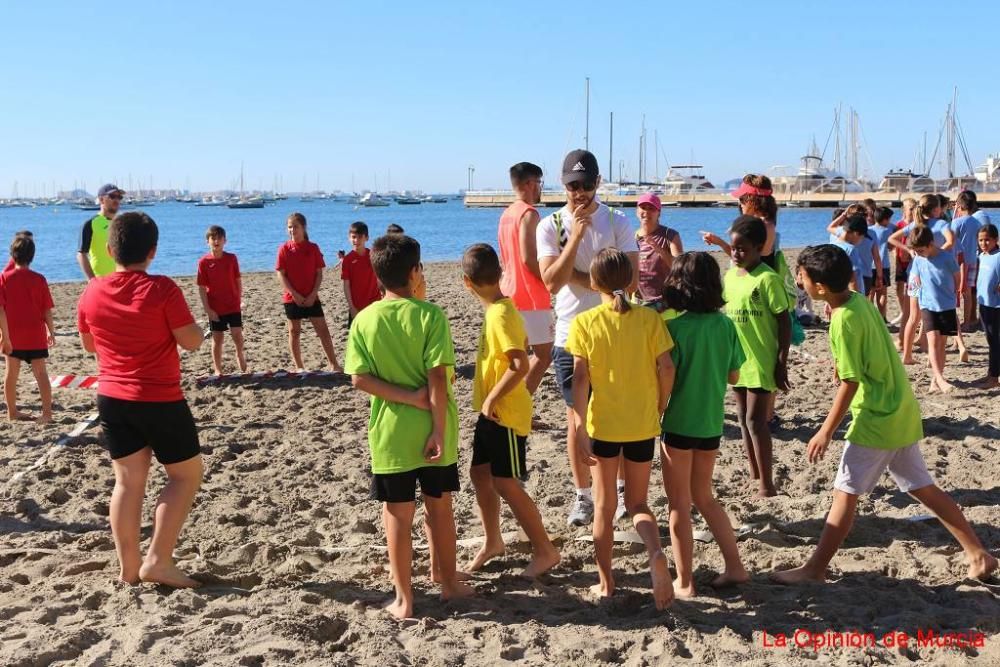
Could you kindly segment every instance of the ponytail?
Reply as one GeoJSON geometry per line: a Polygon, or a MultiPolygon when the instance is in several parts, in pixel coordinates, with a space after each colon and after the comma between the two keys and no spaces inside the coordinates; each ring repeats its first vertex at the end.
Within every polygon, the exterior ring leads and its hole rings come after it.
{"type": "Polygon", "coordinates": [[[599,252],[592,261],[590,268],[591,279],[594,285],[601,293],[611,295],[613,299],[611,308],[618,313],[626,313],[632,308],[625,289],[632,283],[633,271],[631,262],[626,254],[620,250],[613,248],[608,248],[599,252]]]}
{"type": "Polygon", "coordinates": [[[619,289],[612,292],[613,299],[612,308],[616,313],[623,313],[627,312],[631,309],[631,305],[625,290],[619,289]]]}

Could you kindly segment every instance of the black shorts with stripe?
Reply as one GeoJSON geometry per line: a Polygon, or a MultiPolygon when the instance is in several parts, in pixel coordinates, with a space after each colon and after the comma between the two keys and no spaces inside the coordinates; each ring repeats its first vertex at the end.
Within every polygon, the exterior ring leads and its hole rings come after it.
{"type": "Polygon", "coordinates": [[[492,476],[500,478],[514,478],[522,480],[527,478],[526,461],[526,448],[527,436],[520,436],[514,430],[493,421],[480,414],[474,431],[472,466],[489,464],[492,476]]]}

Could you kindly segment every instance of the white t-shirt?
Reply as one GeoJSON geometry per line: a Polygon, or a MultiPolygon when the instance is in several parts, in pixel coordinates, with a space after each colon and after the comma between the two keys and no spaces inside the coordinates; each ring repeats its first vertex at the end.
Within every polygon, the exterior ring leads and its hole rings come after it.
{"type": "MultiPolygon", "coordinates": [[[[602,250],[613,247],[628,253],[635,253],[634,233],[625,213],[617,209],[612,213],[610,208],[598,201],[598,207],[591,217],[591,225],[578,247],[574,264],[576,270],[588,273],[593,259],[602,250]]],[[[555,346],[564,347],[568,337],[570,323],[577,314],[601,304],[599,293],[571,282],[561,288],[555,299],[556,325],[555,346]]],[[[558,257],[567,241],[573,224],[571,209],[566,205],[556,213],[542,219],[536,229],[537,255],[539,259],[547,257],[558,257]],[[562,243],[554,221],[557,214],[561,217],[562,243]]]]}

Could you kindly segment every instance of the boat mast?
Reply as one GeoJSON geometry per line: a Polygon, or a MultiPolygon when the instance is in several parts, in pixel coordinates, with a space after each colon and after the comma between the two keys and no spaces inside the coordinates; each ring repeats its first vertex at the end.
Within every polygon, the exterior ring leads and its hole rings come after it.
{"type": "Polygon", "coordinates": [[[608,178],[613,180],[613,129],[614,125],[613,120],[613,110],[610,114],[610,126],[609,153],[609,157],[608,178]]]}
{"type": "Polygon", "coordinates": [[[590,92],[589,94],[590,86],[589,84],[590,80],[587,76],[585,81],[586,93],[586,115],[585,138],[585,149],[589,151],[589,112],[590,92]]]}

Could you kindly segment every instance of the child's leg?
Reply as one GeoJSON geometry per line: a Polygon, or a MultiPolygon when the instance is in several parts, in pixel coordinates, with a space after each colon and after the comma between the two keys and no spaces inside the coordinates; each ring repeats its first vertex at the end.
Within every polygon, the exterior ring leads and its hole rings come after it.
{"type": "Polygon", "coordinates": [[[504,554],[505,548],[500,529],[500,501],[493,483],[493,478],[491,474],[490,463],[470,466],[470,475],[476,495],[477,504],[485,535],[484,543],[474,558],[467,567],[467,571],[474,572],[478,570],[491,559],[504,554]]]}
{"type": "Polygon", "coordinates": [[[31,363],[32,371],[38,386],[42,405],[42,414],[37,422],[44,424],[52,421],[52,389],[49,377],[47,374],[47,365],[45,359],[34,359],[31,363]]]}
{"type": "Polygon", "coordinates": [[[325,354],[331,369],[336,372],[342,372],[343,370],[336,358],[335,353],[334,346],[325,317],[310,318],[310,321],[320,340],[325,354]]]}
{"type": "Polygon", "coordinates": [[[549,570],[559,563],[561,556],[550,540],[537,507],[518,479],[492,476],[492,482],[497,492],[509,505],[517,521],[530,541],[532,549],[532,560],[522,573],[523,577],[534,578],[549,570]]]}
{"type": "Polygon", "coordinates": [[[386,536],[391,576],[395,590],[396,596],[393,602],[386,606],[386,610],[397,618],[404,619],[413,616],[413,597],[411,581],[412,573],[412,526],[415,510],[415,501],[405,502],[383,503],[383,520],[386,536]]]}
{"type": "Polygon", "coordinates": [[[736,537],[729,517],[724,509],[714,496],[713,487],[713,472],[718,450],[712,451],[694,451],[691,469],[691,492],[694,505],[705,520],[719,547],[724,559],[725,569],[711,584],[719,587],[748,581],[749,577],[740,558],[736,537]]]}
{"type": "Polygon", "coordinates": [[[988,347],[988,367],[986,376],[979,381],[979,387],[986,389],[994,388],[1000,385],[1000,336],[1000,309],[987,306],[980,306],[980,316],[988,347]]]}
{"type": "Polygon", "coordinates": [[[163,465],[168,479],[157,501],[154,513],[154,529],[150,546],[140,571],[142,581],[159,583],[178,588],[197,587],[199,583],[182,573],[174,563],[173,554],[180,532],[188,516],[196,494],[201,484],[203,470],[201,456],[197,455],[184,461],[163,465]]]}
{"type": "Polygon", "coordinates": [[[21,361],[14,357],[7,355],[5,359],[4,395],[7,408],[7,414],[10,421],[24,419],[25,415],[18,410],[16,401],[17,397],[17,382],[19,374],[21,361]]]}
{"type": "Polygon", "coordinates": [[[534,394],[535,393],[552,361],[552,357],[553,343],[547,343],[545,344],[536,344],[532,345],[532,356],[529,362],[529,370],[525,378],[525,382],[529,393],[534,394]]]}
{"type": "Polygon", "coordinates": [[[772,578],[779,583],[790,584],[812,581],[825,582],[827,567],[851,529],[856,511],[858,496],[836,489],[834,493],[833,502],[816,550],[805,564],[795,569],[773,573],[772,578]]]}
{"type": "Polygon", "coordinates": [[[238,363],[241,372],[246,373],[248,369],[245,354],[244,335],[243,337],[242,327],[231,327],[231,336],[235,346],[238,363]]]}
{"type": "Polygon", "coordinates": [[[115,476],[115,483],[110,504],[110,522],[120,567],[119,580],[133,585],[139,583],[142,558],[140,551],[140,534],[143,502],[145,494],[146,482],[152,454],[151,449],[147,447],[135,453],[112,461],[112,466],[115,476]]]}
{"type": "MultiPolygon", "coordinates": [[[[672,603],[674,597],[673,582],[669,571],[667,558],[662,549],[657,522],[648,505],[648,488],[655,443],[650,441],[649,459],[640,461],[629,460],[623,453],[625,490],[625,504],[636,531],[644,541],[648,555],[654,601],[657,610],[663,610],[672,603]]],[[[633,442],[625,447],[640,448],[646,445],[633,442]]]]}
{"type": "Polygon", "coordinates": [[[595,554],[600,582],[596,585],[591,587],[591,591],[603,597],[609,597],[614,594],[615,584],[612,569],[613,529],[613,519],[617,504],[616,485],[620,456],[612,458],[596,457],[597,465],[593,466],[593,490],[595,507],[592,530],[595,554]]]}
{"type": "Polygon", "coordinates": [[[576,443],[578,431],[576,427],[576,416],[572,407],[567,407],[567,452],[574,484],[578,494],[581,490],[592,488],[591,468],[580,461],[576,451],[576,443]]]}
{"type": "Polygon", "coordinates": [[[952,498],[934,484],[917,489],[910,490],[909,493],[934,513],[960,544],[965,552],[969,563],[968,576],[974,578],[982,578],[998,569],[997,559],[988,553],[963,514],[961,509],[952,498]]]}
{"type": "Polygon", "coordinates": [[[442,589],[442,599],[446,600],[474,595],[474,589],[460,582],[457,574],[456,557],[456,532],[450,492],[444,492],[438,499],[424,493],[425,524],[429,535],[433,559],[432,569],[437,571],[442,589]]]}
{"type": "Polygon", "coordinates": [[[212,351],[213,365],[216,375],[222,375],[223,369],[222,360],[223,356],[224,332],[214,331],[212,333],[212,351]]]}
{"type": "Polygon", "coordinates": [[[966,364],[969,360],[969,354],[964,339],[961,327],[960,325],[956,327],[956,336],[959,353],[959,361],[966,364]]]}
{"type": "Polygon", "coordinates": [[[905,348],[906,331],[909,324],[910,310],[909,298],[906,294],[906,284],[902,282],[896,282],[897,301],[900,309],[900,315],[898,335],[898,348],[903,352],[905,348]]]}
{"type": "Polygon", "coordinates": [[[772,392],[757,392],[746,390],[746,414],[747,428],[751,436],[755,459],[759,474],[759,482],[758,497],[771,497],[777,495],[772,476],[772,442],[770,430],[768,423],[768,411],[771,404],[771,398],[772,392]]]}
{"type": "Polygon", "coordinates": [[[741,387],[735,387],[733,391],[737,406],[737,417],[742,436],[744,449],[749,463],[751,478],[754,480],[760,480],[760,474],[751,434],[748,423],[747,390],[741,387]]]}
{"type": "Polygon", "coordinates": [[[661,450],[661,461],[664,484],[667,491],[669,508],[669,525],[677,578],[674,583],[674,592],[681,597],[693,597],[696,593],[693,581],[693,534],[691,514],[692,495],[691,490],[691,477],[692,451],[674,448],[664,445],[661,450]]]}
{"type": "Polygon", "coordinates": [[[946,353],[945,349],[946,339],[939,331],[931,330],[927,332],[928,339],[929,359],[933,375],[932,388],[935,386],[941,391],[948,392],[954,387],[946,381],[943,374],[946,361],[946,353]]]}
{"type": "Polygon", "coordinates": [[[289,342],[289,349],[296,369],[300,369],[304,368],[302,360],[300,339],[301,337],[301,320],[292,319],[288,320],[289,342]]]}

